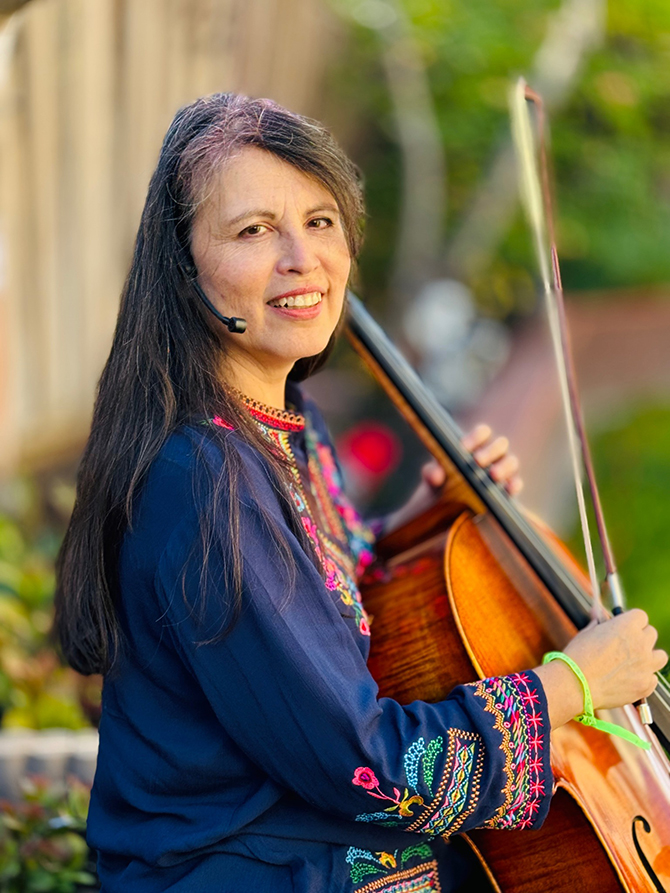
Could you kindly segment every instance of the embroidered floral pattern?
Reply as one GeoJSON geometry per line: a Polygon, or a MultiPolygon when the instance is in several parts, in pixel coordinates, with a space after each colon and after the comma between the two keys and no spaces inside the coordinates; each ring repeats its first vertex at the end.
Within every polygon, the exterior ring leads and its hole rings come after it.
{"type": "Polygon", "coordinates": [[[378,788],[379,783],[378,780],[370,768],[360,767],[355,772],[352,781],[353,785],[359,785],[368,790],[375,788],[378,788]]]}
{"type": "Polygon", "coordinates": [[[306,507],[300,512],[303,524],[325,571],[325,584],[330,591],[337,592],[343,604],[352,610],[361,635],[370,636],[369,619],[364,609],[356,580],[356,558],[352,553],[346,529],[341,516],[336,510],[320,466],[310,449],[310,442],[314,443],[306,428],[310,493],[314,510],[318,517],[318,525],[310,512],[310,503],[286,432],[268,428],[267,435],[289,459],[293,482],[294,503],[306,507]]]}
{"type": "MultiPolygon", "coordinates": [[[[292,479],[290,496],[299,515],[306,533],[324,570],[326,587],[338,596],[354,618],[360,634],[369,638],[370,632],[369,618],[364,609],[356,580],[362,571],[373,559],[372,545],[374,537],[343,493],[341,478],[331,448],[320,441],[308,418],[289,410],[277,410],[242,397],[243,401],[264,435],[276,449],[288,459],[292,479]],[[292,449],[289,434],[305,429],[308,463],[308,481],[303,481],[292,449]]],[[[210,420],[218,426],[230,429],[229,425],[219,417],[210,420]]]]}
{"type": "MultiPolygon", "coordinates": [[[[372,883],[367,883],[363,890],[379,890],[380,892],[405,888],[394,886],[398,883],[418,882],[422,875],[427,875],[435,864],[434,860],[426,864],[426,860],[432,860],[432,850],[428,844],[422,843],[391,852],[372,852],[351,846],[347,852],[346,861],[350,867],[350,877],[355,886],[376,874],[382,876],[372,883]],[[425,863],[411,865],[417,861],[425,863]]],[[[406,889],[414,891],[435,890],[440,887],[413,886],[406,889]]]]}
{"type": "Polygon", "coordinates": [[[414,815],[411,808],[413,804],[423,805],[423,798],[417,794],[411,795],[406,787],[401,800],[401,793],[397,786],[393,788],[393,797],[384,794],[379,787],[379,783],[371,769],[364,767],[359,767],[355,772],[352,783],[364,787],[370,796],[393,803],[394,805],[386,808],[385,813],[393,813],[397,810],[398,815],[405,817],[410,817],[414,815]]]}
{"type": "Polygon", "coordinates": [[[475,733],[452,729],[447,732],[448,743],[440,782],[435,784],[435,766],[437,758],[444,748],[444,739],[440,736],[426,744],[423,736],[409,746],[404,758],[406,785],[403,790],[394,786],[392,795],[383,791],[373,770],[368,767],[357,767],[351,784],[360,785],[368,795],[391,804],[377,812],[358,815],[355,820],[403,827],[407,830],[434,836],[454,833],[474,810],[478,801],[483,758],[483,749],[480,737],[475,733]]]}
{"type": "Polygon", "coordinates": [[[485,827],[497,829],[524,828],[532,826],[546,792],[543,768],[544,737],[542,733],[543,719],[542,711],[538,708],[541,699],[526,672],[509,676],[495,677],[471,684],[475,694],[485,701],[485,710],[494,716],[494,728],[500,732],[502,737],[501,748],[505,755],[505,769],[506,783],[503,789],[504,801],[493,817],[485,823],[485,827]]]}
{"type": "Polygon", "coordinates": [[[373,547],[375,535],[370,525],[366,524],[345,495],[343,480],[331,448],[327,445],[319,442],[312,428],[306,428],[306,437],[310,458],[310,464],[316,465],[321,472],[316,477],[324,481],[329,498],[342,519],[349,545],[356,562],[355,573],[357,580],[374,559],[374,551],[373,547]]]}

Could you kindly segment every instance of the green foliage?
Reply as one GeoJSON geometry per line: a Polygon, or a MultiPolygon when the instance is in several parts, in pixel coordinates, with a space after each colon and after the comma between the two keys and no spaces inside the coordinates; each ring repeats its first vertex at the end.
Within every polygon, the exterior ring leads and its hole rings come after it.
{"type": "Polygon", "coordinates": [[[670,83],[670,6],[650,0],[632,4],[616,0],[610,2],[606,42],[602,49],[593,55],[569,105],[557,120],[554,129],[554,149],[561,200],[564,267],[570,281],[581,286],[605,286],[664,281],[670,278],[670,149],[667,142],[670,125],[667,97],[670,83]]]}
{"type": "Polygon", "coordinates": [[[18,804],[0,803],[0,889],[8,893],[72,893],[84,889],[95,889],[96,878],[88,869],[89,851],[83,836],[89,797],[89,790],[77,780],[70,780],[66,790],[35,779],[28,779],[24,786],[24,799],[18,804]]]}
{"type": "MultiPolygon", "coordinates": [[[[666,99],[670,88],[670,5],[659,0],[609,0],[604,43],[587,55],[564,107],[552,114],[552,143],[557,181],[559,245],[567,288],[605,288],[670,280],[670,108],[666,99]]],[[[494,154],[508,132],[507,92],[511,79],[522,73],[528,75],[559,2],[550,0],[396,0],[406,12],[427,68],[447,161],[448,177],[447,242],[457,231],[494,154]]],[[[381,297],[393,254],[399,204],[401,165],[390,100],[381,61],[382,41],[374,30],[361,24],[373,3],[356,0],[332,0],[349,24],[347,47],[333,69],[329,90],[335,104],[346,108],[351,124],[347,141],[365,173],[370,214],[369,235],[361,265],[366,294],[381,297]]],[[[526,270],[535,268],[527,229],[519,215],[481,281],[472,283],[488,311],[503,316],[528,309],[528,286],[526,270]]]]}
{"type": "Polygon", "coordinates": [[[87,693],[90,700],[96,699],[95,685],[84,680],[73,671],[61,664],[49,638],[53,608],[54,574],[54,549],[52,537],[28,543],[19,525],[8,518],[0,516],[0,708],[3,712],[3,727],[18,726],[39,729],[54,727],[76,729],[89,726],[90,721],[81,707],[82,696],[87,693]]]}
{"type": "MultiPolygon", "coordinates": [[[[670,601],[668,597],[670,574],[670,551],[667,546],[670,523],[670,407],[652,405],[636,410],[634,415],[593,439],[594,462],[611,539],[629,605],[645,608],[658,630],[661,646],[670,652],[670,601]]],[[[578,549],[578,534],[574,534],[573,543],[578,549]]]]}

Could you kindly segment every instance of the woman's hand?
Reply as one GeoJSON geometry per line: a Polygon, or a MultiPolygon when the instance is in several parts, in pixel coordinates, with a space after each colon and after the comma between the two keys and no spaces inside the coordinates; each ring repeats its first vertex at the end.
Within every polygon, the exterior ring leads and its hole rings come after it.
{"type": "Polygon", "coordinates": [[[479,424],[463,438],[462,443],[473,455],[478,464],[488,470],[494,480],[503,485],[512,496],[517,495],[523,487],[523,482],[519,474],[519,459],[513,454],[508,452],[509,448],[509,440],[503,436],[492,438],[492,430],[487,424],[479,424]]]}
{"type": "MultiPolygon", "coordinates": [[[[512,496],[518,494],[524,485],[518,473],[519,463],[517,457],[509,453],[509,440],[503,436],[492,438],[492,430],[488,425],[480,424],[463,437],[462,443],[473,455],[478,464],[487,469],[495,480],[503,485],[512,496]]],[[[446,479],[446,471],[437,461],[433,460],[423,466],[421,473],[421,482],[406,504],[388,517],[385,527],[385,533],[396,529],[430,508],[438,500],[446,479]]]]}
{"type": "MultiPolygon", "coordinates": [[[[509,451],[509,440],[503,436],[493,437],[491,427],[485,424],[480,424],[462,438],[462,445],[470,451],[479,465],[488,470],[494,480],[504,486],[511,495],[516,495],[523,489],[523,481],[519,474],[519,459],[509,451]]],[[[422,483],[430,489],[434,500],[444,485],[446,476],[443,468],[435,461],[431,461],[422,468],[422,483]]]]}
{"type": "MultiPolygon", "coordinates": [[[[599,624],[594,622],[576,635],[564,649],[565,653],[575,661],[584,674],[591,690],[594,709],[608,709],[632,703],[651,694],[657,685],[656,673],[667,663],[668,656],[664,650],[655,648],[658,633],[649,623],[647,614],[638,608],[599,624]]],[[[570,668],[562,662],[555,661],[536,670],[543,683],[547,697],[552,728],[563,724],[583,711],[583,694],[580,683],[570,668]]]]}
{"type": "Polygon", "coordinates": [[[591,624],[574,638],[564,650],[581,668],[590,685],[594,708],[611,708],[634,702],[652,693],[657,683],[656,672],[662,669],[669,658],[664,650],[655,648],[658,636],[656,629],[649,624],[649,618],[643,610],[635,608],[600,624],[591,624]]]}

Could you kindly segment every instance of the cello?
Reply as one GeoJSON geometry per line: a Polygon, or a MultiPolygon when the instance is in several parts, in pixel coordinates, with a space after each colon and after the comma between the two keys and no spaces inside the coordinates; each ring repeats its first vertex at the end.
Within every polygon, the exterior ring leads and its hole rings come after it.
{"type": "MultiPolygon", "coordinates": [[[[447,485],[437,505],[378,542],[378,560],[360,582],[365,608],[374,618],[369,667],[381,694],[405,705],[415,700],[440,701],[458,684],[516,672],[538,665],[546,652],[560,650],[592,618],[594,582],[547,527],[531,519],[477,463],[461,443],[462,432],[351,292],[347,333],[358,354],[430,452],[447,471],[447,485]]],[[[554,776],[554,794],[548,817],[540,830],[472,831],[463,836],[481,864],[493,892],[504,893],[670,893],[670,766],[664,748],[670,751],[670,686],[662,677],[649,702],[654,724],[647,727],[634,705],[598,713],[650,742],[650,750],[640,751],[628,742],[573,721],[551,733],[551,763],[554,776]]]]}

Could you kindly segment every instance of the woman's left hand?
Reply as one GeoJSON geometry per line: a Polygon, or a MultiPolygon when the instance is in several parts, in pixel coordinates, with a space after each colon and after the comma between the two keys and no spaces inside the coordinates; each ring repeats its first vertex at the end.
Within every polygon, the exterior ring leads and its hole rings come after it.
{"type": "MultiPolygon", "coordinates": [[[[462,439],[463,444],[472,454],[479,465],[488,470],[494,480],[503,485],[512,496],[517,495],[523,487],[523,482],[519,474],[519,459],[509,451],[509,440],[503,436],[494,437],[491,428],[484,424],[479,424],[462,439]]],[[[434,459],[422,467],[420,484],[406,504],[388,517],[385,527],[385,533],[398,528],[431,507],[438,499],[446,480],[446,473],[443,467],[434,459]]]]}
{"type": "MultiPolygon", "coordinates": [[[[485,424],[479,424],[462,439],[463,444],[472,454],[479,465],[488,470],[493,479],[504,486],[510,495],[515,496],[523,489],[523,481],[519,474],[519,460],[515,455],[509,452],[509,440],[503,436],[494,437],[491,428],[485,424]]],[[[436,462],[429,465],[437,465],[436,462]]]]}

